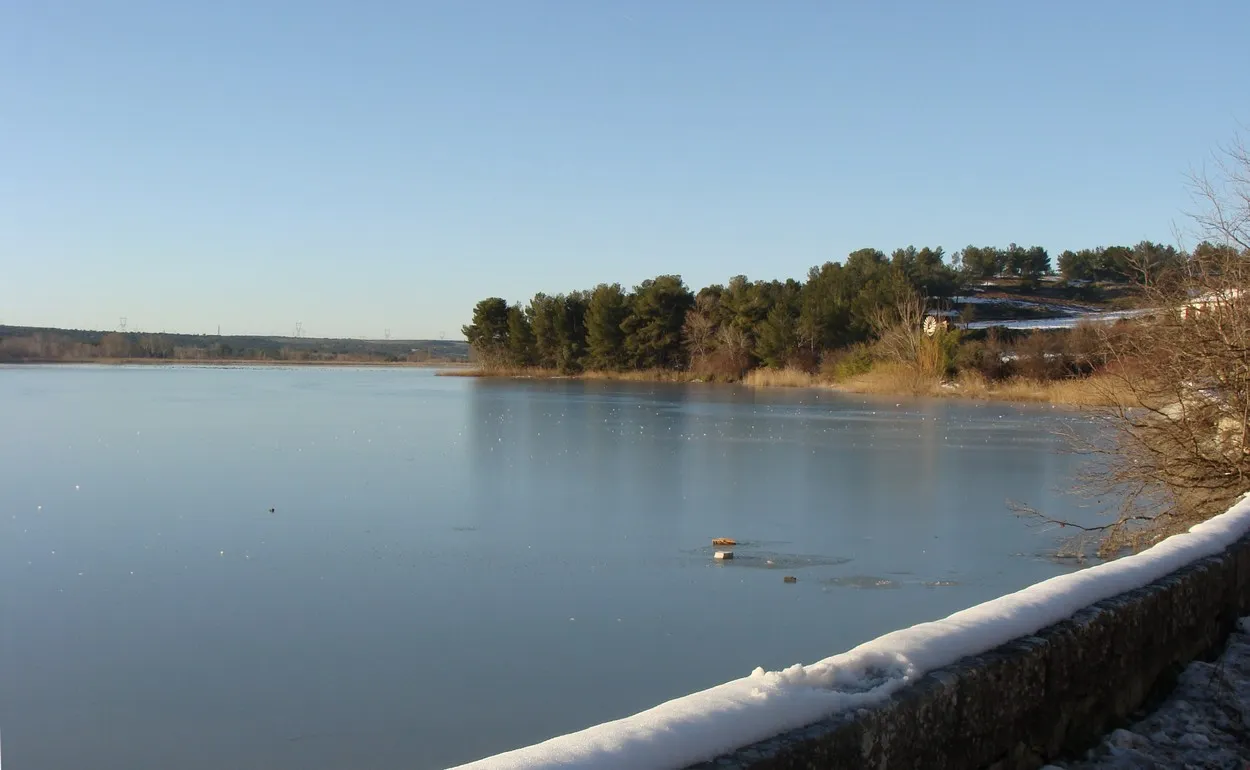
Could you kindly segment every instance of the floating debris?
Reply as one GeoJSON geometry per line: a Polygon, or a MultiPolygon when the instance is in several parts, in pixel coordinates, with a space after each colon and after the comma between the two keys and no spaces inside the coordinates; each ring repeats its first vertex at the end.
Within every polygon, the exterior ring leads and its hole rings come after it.
{"type": "Polygon", "coordinates": [[[797,582],[797,576],[783,576],[783,583],[792,584],[797,582]]]}
{"type": "Polygon", "coordinates": [[[719,560],[732,560],[734,557],[734,553],[731,551],[718,551],[714,553],[714,559],[719,560]]]}
{"type": "Polygon", "coordinates": [[[712,546],[733,546],[737,545],[737,540],[730,538],[712,538],[712,546]]]}
{"type": "Polygon", "coordinates": [[[269,513],[275,513],[275,509],[274,507],[270,507],[268,510],[269,513]]]}

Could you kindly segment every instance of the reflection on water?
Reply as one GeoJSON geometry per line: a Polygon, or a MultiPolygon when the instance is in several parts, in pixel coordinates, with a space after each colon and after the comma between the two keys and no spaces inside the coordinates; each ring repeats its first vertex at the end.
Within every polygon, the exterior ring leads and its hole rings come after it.
{"type": "Polygon", "coordinates": [[[724,387],[439,378],[415,370],[0,367],[0,511],[0,717],[8,758],[15,767],[179,768],[438,768],[576,729],[750,672],[820,659],[895,628],[937,617],[1074,567],[1048,558],[1059,534],[1024,528],[1004,505],[1010,497],[1080,520],[1085,514],[1060,495],[1075,470],[1052,433],[1063,417],[1057,410],[724,387]],[[714,561],[712,537],[734,537],[733,561],[714,561]]]}

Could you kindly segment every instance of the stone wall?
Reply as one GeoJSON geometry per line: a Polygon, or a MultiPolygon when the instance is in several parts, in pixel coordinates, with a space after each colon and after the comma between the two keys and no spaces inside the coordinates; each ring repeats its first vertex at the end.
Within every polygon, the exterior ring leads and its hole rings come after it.
{"type": "Polygon", "coordinates": [[[1247,536],[1219,555],[1201,560],[1143,588],[1099,602],[1042,631],[928,674],[878,707],[844,714],[742,749],[691,770],[721,769],[792,770],[815,768],[890,768],[1031,770],[1060,755],[1081,751],[1127,719],[1158,687],[1167,687],[1186,662],[1217,653],[1239,617],[1250,614],[1250,540],[1247,536]]]}

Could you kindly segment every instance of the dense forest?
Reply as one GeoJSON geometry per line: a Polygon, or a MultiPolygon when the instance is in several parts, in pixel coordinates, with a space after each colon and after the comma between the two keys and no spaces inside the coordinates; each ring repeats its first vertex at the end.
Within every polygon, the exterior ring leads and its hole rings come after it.
{"type": "MultiPolygon", "coordinates": [[[[1203,242],[1192,255],[1144,240],[1136,245],[1066,251],[1059,255],[1057,275],[1046,249],[1012,244],[1005,248],[969,246],[947,257],[942,248],[899,248],[890,255],[872,248],[856,250],[844,260],[811,268],[805,280],[749,281],[744,275],[692,292],[678,275],[662,275],[627,290],[618,284],[602,284],[592,289],[551,295],[539,293],[524,305],[493,296],[478,303],[464,333],[484,367],[501,369],[538,368],[568,373],[638,369],[686,370],[713,379],[736,380],[755,367],[813,369],[847,352],[882,339],[892,327],[902,322],[918,324],[925,309],[938,309],[969,286],[991,278],[1009,282],[1015,292],[1028,294],[1044,280],[1069,288],[1074,298],[1096,302],[1105,285],[1124,285],[1153,280],[1216,247],[1203,242]]],[[[954,347],[942,354],[953,363],[954,347]]]]}
{"type": "Polygon", "coordinates": [[[104,360],[225,361],[407,363],[467,361],[469,352],[464,342],[439,340],[370,340],[285,337],[129,333],[0,326],[0,362],[43,362],[104,360]]]}

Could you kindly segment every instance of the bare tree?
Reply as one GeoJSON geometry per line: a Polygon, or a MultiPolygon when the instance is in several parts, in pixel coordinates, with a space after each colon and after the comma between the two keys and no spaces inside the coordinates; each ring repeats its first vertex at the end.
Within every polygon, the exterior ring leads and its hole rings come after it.
{"type": "MultiPolygon", "coordinates": [[[[1099,533],[1099,549],[1103,556],[1146,546],[1223,511],[1250,489],[1250,292],[1250,156],[1239,142],[1221,156],[1220,178],[1196,177],[1192,188],[1197,198],[1205,202],[1203,213],[1193,216],[1203,236],[1224,247],[1191,259],[1170,275],[1138,283],[1152,316],[1134,324],[1101,327],[1098,331],[1104,376],[1099,379],[1105,400],[1116,405],[1092,411],[1098,430],[1072,438],[1076,449],[1088,457],[1080,491],[1101,497],[1110,494],[1122,501],[1112,510],[1115,520],[1079,531],[1099,533]]],[[[1078,527],[1019,505],[1018,512],[1053,524],[1078,527]]]]}
{"type": "Polygon", "coordinates": [[[1214,157],[1215,172],[1194,173],[1190,177],[1191,192],[1201,208],[1190,215],[1198,226],[1202,235],[1220,244],[1234,247],[1237,251],[1250,251],[1250,152],[1243,137],[1239,136],[1229,145],[1221,149],[1214,157]]]}
{"type": "Polygon", "coordinates": [[[874,354],[878,358],[907,367],[917,375],[919,383],[944,376],[950,367],[959,337],[958,331],[949,329],[945,323],[939,323],[927,334],[924,328],[927,307],[924,299],[909,283],[901,283],[894,288],[895,300],[892,304],[879,306],[868,316],[869,323],[877,339],[874,345],[874,354]]]}
{"type": "Polygon", "coordinates": [[[877,352],[884,359],[913,366],[920,358],[920,348],[924,339],[922,328],[925,311],[924,299],[907,283],[900,283],[894,290],[896,298],[892,304],[882,304],[873,308],[868,317],[868,322],[877,340],[877,352]]]}
{"type": "Polygon", "coordinates": [[[727,323],[720,328],[716,335],[717,367],[721,372],[735,378],[740,377],[749,369],[751,363],[750,356],[752,341],[748,334],[740,328],[727,323]]]}
{"type": "Polygon", "coordinates": [[[688,311],[683,328],[683,340],[690,354],[692,360],[696,365],[704,360],[714,349],[716,341],[716,324],[710,314],[704,310],[697,308],[688,311]]]}

